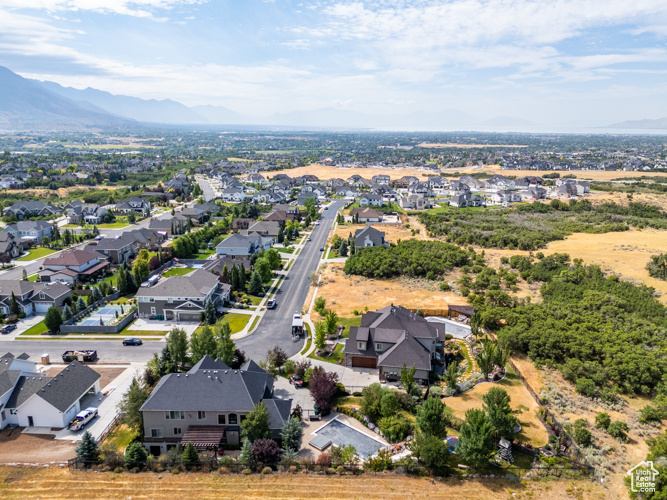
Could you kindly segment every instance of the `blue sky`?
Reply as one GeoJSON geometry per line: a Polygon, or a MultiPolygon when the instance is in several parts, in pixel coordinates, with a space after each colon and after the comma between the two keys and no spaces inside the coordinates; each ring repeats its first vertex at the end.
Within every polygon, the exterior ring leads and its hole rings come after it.
{"type": "Polygon", "coordinates": [[[189,105],[208,104],[222,105],[244,114],[259,115],[331,107],[378,115],[460,109],[482,118],[513,116],[538,124],[604,125],[618,120],[667,117],[667,0],[499,0],[355,0],[302,2],[279,0],[0,0],[0,63],[24,76],[81,88],[89,87],[146,98],[171,98],[189,105]]]}

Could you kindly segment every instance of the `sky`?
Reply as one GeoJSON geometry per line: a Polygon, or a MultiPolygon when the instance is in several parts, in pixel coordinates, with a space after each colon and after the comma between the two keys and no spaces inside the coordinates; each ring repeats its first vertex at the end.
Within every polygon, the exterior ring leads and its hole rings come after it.
{"type": "Polygon", "coordinates": [[[461,110],[480,118],[513,117],[540,125],[600,126],[630,119],[653,119],[667,116],[667,0],[319,0],[307,2],[279,0],[0,0],[0,64],[24,76],[79,88],[89,87],[142,98],[173,99],[188,105],[217,104],[247,115],[257,116],[330,107],[374,115],[390,115],[461,110]]]}

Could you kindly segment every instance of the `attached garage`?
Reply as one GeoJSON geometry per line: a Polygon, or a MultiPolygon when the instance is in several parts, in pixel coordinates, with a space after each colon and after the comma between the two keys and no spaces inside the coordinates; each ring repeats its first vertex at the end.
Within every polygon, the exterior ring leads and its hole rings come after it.
{"type": "Polygon", "coordinates": [[[186,321],[201,322],[201,311],[177,311],[177,321],[186,321]]]}
{"type": "Polygon", "coordinates": [[[54,304],[50,302],[33,302],[34,311],[37,313],[46,313],[51,306],[54,304]]]}
{"type": "Polygon", "coordinates": [[[377,359],[370,357],[360,357],[356,356],[352,358],[352,367],[364,368],[368,368],[375,369],[377,366],[377,359]]]}

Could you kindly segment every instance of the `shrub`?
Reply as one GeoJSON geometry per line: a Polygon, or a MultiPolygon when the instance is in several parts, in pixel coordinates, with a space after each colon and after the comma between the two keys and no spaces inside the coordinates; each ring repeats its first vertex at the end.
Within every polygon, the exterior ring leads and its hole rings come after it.
{"type": "Polygon", "coordinates": [[[252,470],[248,468],[242,470],[242,474],[247,475],[248,475],[252,474],[252,470]]]}
{"type": "Polygon", "coordinates": [[[336,468],[336,472],[340,475],[344,473],[345,471],[345,467],[341,465],[340,465],[336,468]]]}
{"type": "Polygon", "coordinates": [[[262,469],[262,474],[267,475],[265,474],[270,474],[274,471],[271,469],[272,468],[267,466],[262,469]]]}
{"type": "Polygon", "coordinates": [[[296,363],[292,360],[288,360],[284,363],[283,368],[283,373],[287,376],[288,376],[292,375],[295,371],[296,367],[296,363]]]}
{"type": "Polygon", "coordinates": [[[435,396],[438,397],[442,396],[443,391],[442,387],[438,386],[431,386],[429,389],[429,393],[431,396],[435,396]]]}
{"type": "Polygon", "coordinates": [[[118,474],[123,472],[124,471],[123,467],[122,467],[119,466],[114,469],[114,473],[117,473],[118,474]]]}
{"type": "Polygon", "coordinates": [[[413,430],[413,424],[407,419],[397,415],[394,416],[386,417],[379,420],[378,426],[386,439],[391,442],[396,442],[404,440],[413,430]]]}
{"type": "Polygon", "coordinates": [[[573,435],[574,440],[581,446],[590,446],[592,442],[592,436],[590,431],[584,427],[575,427],[573,435]]]}
{"type": "Polygon", "coordinates": [[[446,282],[443,282],[439,283],[439,290],[442,291],[449,291],[451,290],[451,286],[446,282]]]}
{"type": "Polygon", "coordinates": [[[627,442],[628,440],[627,432],[629,429],[628,425],[624,422],[616,421],[611,423],[610,424],[607,430],[611,436],[623,442],[627,442]]]}
{"type": "Polygon", "coordinates": [[[175,475],[179,474],[180,473],[180,469],[176,468],[175,468],[171,470],[171,473],[175,475]]]}
{"type": "Polygon", "coordinates": [[[318,457],[316,461],[318,465],[326,466],[330,466],[332,462],[330,454],[327,452],[322,452],[318,457]]]}
{"type": "Polygon", "coordinates": [[[596,415],[595,419],[595,423],[596,427],[601,428],[607,430],[611,422],[611,418],[610,418],[609,414],[608,414],[604,412],[600,412],[596,415]]]}
{"type": "Polygon", "coordinates": [[[293,465],[289,467],[289,472],[292,473],[296,473],[298,471],[298,467],[295,465],[293,465]]]}
{"type": "Polygon", "coordinates": [[[597,394],[597,389],[594,382],[588,378],[582,377],[577,379],[575,386],[576,392],[585,396],[590,397],[595,397],[597,394]]]}

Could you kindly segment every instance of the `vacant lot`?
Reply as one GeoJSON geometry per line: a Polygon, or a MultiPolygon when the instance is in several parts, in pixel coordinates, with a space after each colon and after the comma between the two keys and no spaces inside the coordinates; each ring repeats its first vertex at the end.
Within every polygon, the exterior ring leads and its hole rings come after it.
{"type": "Polygon", "coordinates": [[[319,164],[313,164],[306,167],[300,167],[288,170],[286,169],[275,173],[283,173],[293,177],[309,174],[317,176],[321,180],[336,178],[346,179],[353,175],[359,175],[369,180],[376,175],[389,175],[392,180],[400,178],[404,176],[414,176],[420,179],[437,174],[431,171],[425,171],[412,168],[399,168],[395,169],[383,168],[341,168],[326,166],[319,164]]]}
{"type": "Polygon", "coordinates": [[[355,498],[387,500],[413,498],[448,498],[489,500],[519,498],[547,498],[557,500],[615,498],[613,493],[590,481],[566,481],[514,483],[500,480],[476,479],[467,481],[449,480],[430,482],[428,478],[417,478],[393,475],[329,476],[296,474],[292,475],[244,476],[195,473],[174,475],[167,473],[114,474],[106,473],[78,472],[58,469],[22,468],[0,468],[0,496],[6,499],[47,498],[51,500],[62,500],[99,498],[112,499],[178,499],[182,498],[215,499],[311,499],[355,498]]]}
{"type": "Polygon", "coordinates": [[[545,428],[536,416],[537,404],[534,399],[517,376],[509,370],[507,376],[501,381],[497,383],[483,383],[468,391],[458,396],[447,398],[443,401],[454,411],[454,415],[464,420],[466,410],[483,407],[482,397],[493,387],[500,387],[506,390],[511,399],[511,406],[513,410],[520,410],[517,416],[522,426],[522,430],[518,437],[520,441],[528,442],[536,447],[545,445],[549,439],[545,428]]]}
{"type": "MultiPolygon", "coordinates": [[[[385,242],[396,243],[400,240],[405,240],[415,238],[412,234],[411,229],[406,228],[403,224],[369,224],[373,227],[385,233],[385,242]]],[[[335,234],[346,240],[350,233],[354,236],[355,232],[366,227],[366,224],[346,224],[342,225],[338,225],[335,234]]]]}
{"type": "MultiPolygon", "coordinates": [[[[40,463],[63,462],[75,457],[75,445],[68,441],[54,440],[52,436],[41,436],[21,434],[22,428],[12,428],[8,427],[0,432],[0,463],[6,464],[11,463],[40,463]]],[[[0,486],[0,498],[5,498],[3,493],[2,486],[0,486]]]]}
{"type": "Polygon", "coordinates": [[[350,316],[355,309],[361,311],[366,307],[371,311],[382,308],[392,303],[409,308],[419,308],[446,309],[447,304],[467,304],[467,299],[452,292],[443,292],[438,290],[436,282],[424,280],[407,278],[401,278],[385,280],[377,280],[356,276],[346,277],[343,272],[343,263],[328,264],[323,273],[321,284],[316,295],[326,298],[327,308],[333,309],[341,316],[350,316]]]}
{"type": "MultiPolygon", "coordinates": [[[[650,177],[665,177],[664,173],[651,172],[629,171],[559,171],[561,177],[568,175],[572,175],[581,180],[606,181],[627,178],[632,178],[645,176],[650,177]]],[[[520,170],[502,170],[499,165],[489,165],[473,170],[476,173],[486,173],[492,175],[499,174],[509,176],[521,177],[526,176],[539,176],[550,173],[552,171],[520,170]]],[[[462,173],[465,169],[459,169],[462,173]]]]}
{"type": "MultiPolygon", "coordinates": [[[[645,267],[651,256],[665,251],[665,242],[667,242],[667,232],[651,229],[638,230],[634,229],[629,231],[598,234],[575,233],[564,240],[554,241],[548,244],[546,249],[540,250],[546,255],[557,253],[568,253],[572,259],[581,257],[586,264],[592,264],[599,265],[603,271],[617,275],[621,278],[637,284],[642,283],[654,288],[663,295],[659,298],[663,302],[667,302],[667,282],[650,277],[645,267]]],[[[500,257],[521,254],[526,255],[530,252],[515,250],[485,249],[485,254],[491,266],[496,267],[500,264],[500,257]]]]}

